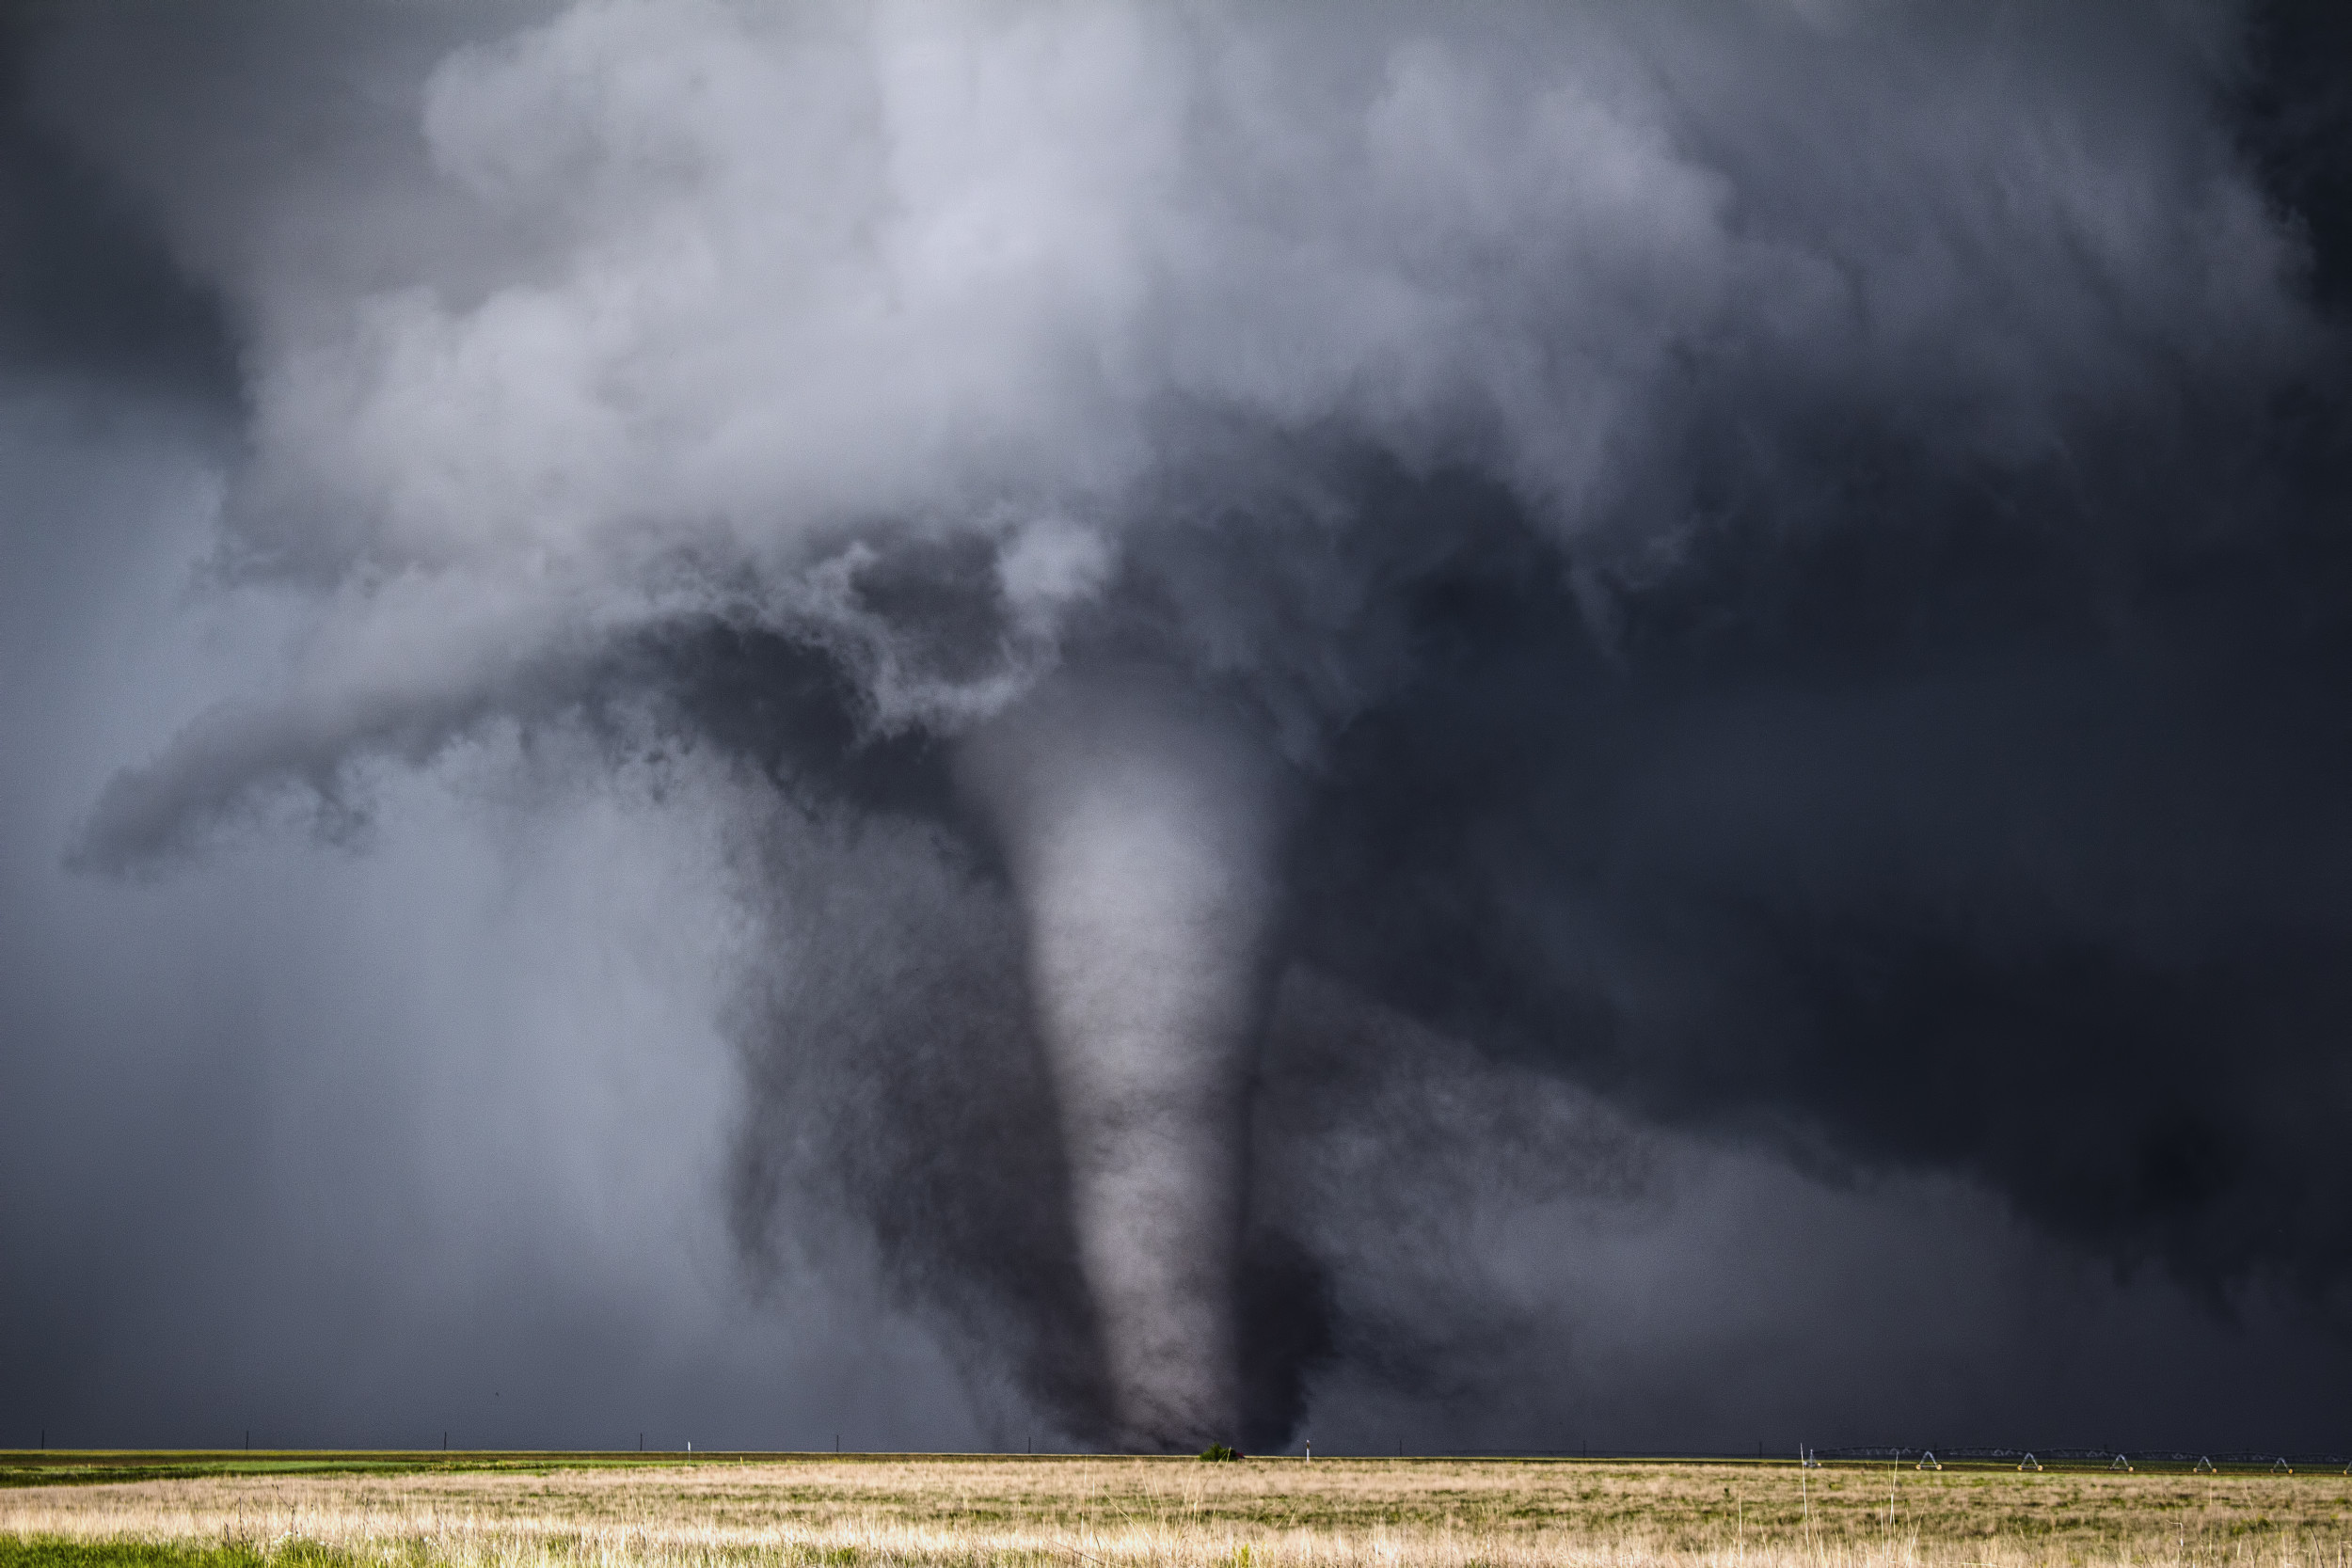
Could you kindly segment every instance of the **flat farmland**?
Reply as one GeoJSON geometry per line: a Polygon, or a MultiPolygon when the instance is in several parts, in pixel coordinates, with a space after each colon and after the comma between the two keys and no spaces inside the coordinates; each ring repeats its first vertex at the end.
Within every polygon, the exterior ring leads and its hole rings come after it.
{"type": "Polygon", "coordinates": [[[1267,1459],[1232,1463],[1124,1458],[440,1455],[225,1457],[123,1466],[149,1479],[106,1481],[103,1463],[19,1468],[0,1497],[0,1561],[69,1565],[108,1562],[316,1565],[732,1568],[735,1564],[1674,1564],[1695,1568],[2022,1568],[2042,1564],[2230,1565],[2233,1568],[2352,1568],[2352,1480],[2338,1474],[2206,1475],[1840,1466],[1806,1471],[1787,1463],[1267,1459]]]}

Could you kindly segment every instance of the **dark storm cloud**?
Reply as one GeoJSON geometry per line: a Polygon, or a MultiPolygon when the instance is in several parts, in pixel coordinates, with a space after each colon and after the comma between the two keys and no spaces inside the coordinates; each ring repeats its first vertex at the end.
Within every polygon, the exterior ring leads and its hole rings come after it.
{"type": "MultiPolygon", "coordinates": [[[[1444,1410],[1457,1439],[1529,1441],[1628,1394],[1569,1376],[1491,1400],[1575,1275],[1545,1275],[1498,1215],[1582,1214],[1559,1232],[1636,1275],[1594,1214],[1740,1212],[1741,1181],[1952,1214],[1984,1257],[2137,1263],[2274,1325],[2352,1302],[2341,891],[2352,867],[2343,358],[2344,107],[2321,8],[1758,6],[1485,11],[763,12],[719,6],[86,12],[18,37],[32,103],[7,121],[12,222],[38,238],[8,278],[13,353],[217,396],[232,359],[246,443],[222,503],[213,578],[285,592],[294,657],[175,718],[178,736],[94,792],[75,853],[91,868],[143,868],[291,794],[338,835],[365,820],[386,760],[437,768],[501,744],[717,822],[759,945],[726,1016],[740,1056],[734,1232],[777,1280],[862,1267],[944,1335],[1001,1435],[1028,1405],[1089,1442],[1283,1441],[1325,1390],[1368,1437],[1391,1400],[1444,1410]]],[[[1902,1233],[1828,1241],[1787,1222],[1834,1273],[1902,1233]]],[[[1685,1382],[1688,1430],[1724,1431],[1685,1382]]]]}
{"type": "Polygon", "coordinates": [[[2340,1292],[2346,1195],[2327,1150],[2345,1086],[2332,1040],[2344,1006],[2336,896],[2346,872],[2345,739],[2329,719],[2346,689],[2342,633],[2320,605],[2343,580],[2344,554],[2299,509],[2265,520],[2238,474],[2217,482],[2194,467],[2133,506],[2142,525],[2184,490],[2231,526],[2175,562],[2082,559],[2085,532],[2058,501],[2018,512],[1995,492],[1976,515],[1931,518],[1932,497],[1890,495],[1909,540],[1788,539],[1777,524],[1737,519],[1666,587],[1629,606],[1610,664],[1553,643],[1574,605],[1507,582],[1465,585],[1429,630],[1473,610],[1479,633],[1415,704],[1359,726],[1301,880],[1331,900],[1305,940],[1329,965],[1420,1014],[1548,1062],[1665,1118],[1778,1132],[1820,1159],[1960,1165],[2042,1221],[2125,1258],[2154,1253],[2210,1281],[2273,1265],[2340,1292]],[[1481,704],[1512,689],[1507,715],[1481,704]]]}
{"type": "Polygon", "coordinates": [[[159,381],[217,398],[234,396],[233,351],[228,332],[206,295],[172,264],[160,235],[129,198],[27,111],[24,78],[40,32],[40,12],[20,9],[0,20],[0,361],[11,367],[159,381]]]}

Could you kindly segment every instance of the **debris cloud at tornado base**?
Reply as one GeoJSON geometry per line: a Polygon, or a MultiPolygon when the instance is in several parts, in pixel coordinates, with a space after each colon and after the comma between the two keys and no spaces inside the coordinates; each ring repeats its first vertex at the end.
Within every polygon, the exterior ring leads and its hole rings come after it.
{"type": "Polygon", "coordinates": [[[2335,1158],[2345,831],[2346,552],[2326,522],[2344,495],[2334,87],[2300,70],[2295,8],[1735,7],[845,9],[589,4],[561,8],[94,8],[23,26],[17,77],[40,152],[92,170],[230,341],[244,443],[222,502],[215,587],[291,598],[306,625],[278,689],[241,692],[116,776],[72,853],[96,871],[156,867],[291,800],[333,833],[363,821],[372,768],[435,761],[487,731],[570,735],[624,779],[708,773],[754,873],[735,892],[772,937],[730,1021],[743,1053],[737,1231],[778,1267],[838,1216],[975,1367],[1090,1443],[1282,1442],[1325,1371],[1466,1387],[1495,1338],[1481,1303],[1419,1298],[1301,1142],[1410,1134],[1375,1082],[1429,1070],[1484,1109],[1407,1202],[1639,1181],[1641,1128],[1756,1146],[1830,1180],[1949,1173],[2091,1257],[2158,1264],[2215,1296],[2262,1279],[2341,1317],[2352,1194],[2335,1158]]]}

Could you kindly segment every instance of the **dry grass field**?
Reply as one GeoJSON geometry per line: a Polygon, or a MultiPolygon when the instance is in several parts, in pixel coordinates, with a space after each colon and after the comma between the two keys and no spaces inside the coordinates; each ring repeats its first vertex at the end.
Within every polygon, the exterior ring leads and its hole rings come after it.
{"type": "Polygon", "coordinates": [[[477,1471],[228,1475],[102,1484],[17,1486],[0,1493],[0,1561],[102,1561],[64,1543],[155,1544],[186,1551],[143,1554],[146,1560],[524,1568],[731,1568],[737,1564],[1667,1564],[1681,1568],[2028,1568],[2047,1564],[2213,1565],[2217,1568],[2352,1568],[2352,1480],[2337,1474],[2201,1476],[1837,1466],[1805,1472],[1788,1464],[1335,1460],[1191,1461],[1102,1458],[712,1459],[686,1463],[477,1471]]]}

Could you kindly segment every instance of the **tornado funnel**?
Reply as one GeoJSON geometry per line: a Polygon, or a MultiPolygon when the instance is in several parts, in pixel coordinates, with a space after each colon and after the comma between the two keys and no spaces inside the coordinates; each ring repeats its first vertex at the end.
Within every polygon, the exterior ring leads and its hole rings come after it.
{"type": "Polygon", "coordinates": [[[1125,1448],[1171,1450],[1234,1439],[1242,1411],[1237,1276],[1248,1189],[1248,1099],[1269,993],[1279,910],[1277,768],[1243,729],[1157,682],[1059,680],[966,740],[961,762],[965,784],[998,832],[1027,921],[1027,962],[1038,1023],[1057,1096],[1081,1261],[1099,1327],[1114,1441],[1125,1448]]]}

